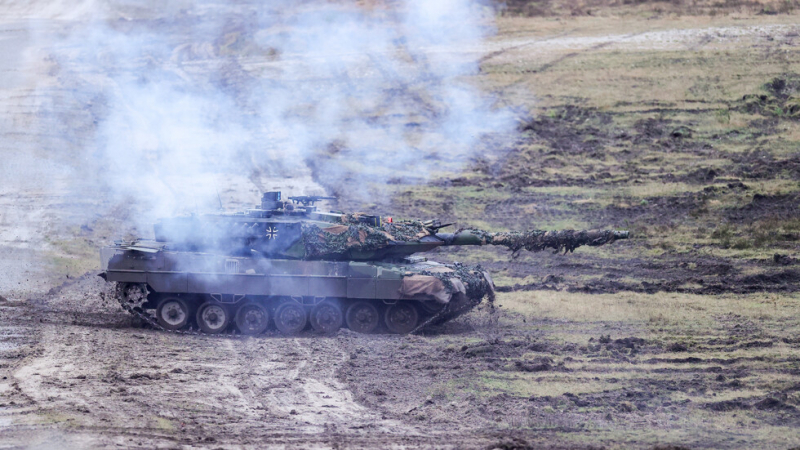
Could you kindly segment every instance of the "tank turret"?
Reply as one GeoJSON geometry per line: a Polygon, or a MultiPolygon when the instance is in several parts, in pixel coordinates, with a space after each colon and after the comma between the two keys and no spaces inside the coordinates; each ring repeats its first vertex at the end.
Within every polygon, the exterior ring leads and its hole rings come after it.
{"type": "Polygon", "coordinates": [[[439,230],[448,226],[436,220],[421,221],[413,220],[395,221],[391,218],[357,213],[321,212],[314,205],[317,201],[334,199],[333,197],[311,196],[289,197],[289,202],[281,201],[281,192],[264,193],[259,207],[241,213],[196,215],[160,220],[155,226],[156,241],[176,250],[224,252],[233,255],[248,255],[253,251],[263,256],[310,260],[348,260],[371,261],[401,258],[443,246],[480,245],[502,245],[515,252],[522,250],[537,251],[548,249],[570,252],[581,246],[598,246],[629,237],[627,231],[599,230],[577,231],[570,230],[556,231],[533,230],[522,232],[507,232],[493,233],[475,229],[466,229],[451,233],[440,233],[439,230]]]}

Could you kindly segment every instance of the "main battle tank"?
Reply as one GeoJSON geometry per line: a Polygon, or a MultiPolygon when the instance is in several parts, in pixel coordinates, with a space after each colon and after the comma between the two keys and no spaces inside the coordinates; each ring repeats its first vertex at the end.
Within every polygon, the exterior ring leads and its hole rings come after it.
{"type": "Polygon", "coordinates": [[[449,224],[412,220],[394,221],[391,217],[319,211],[314,203],[331,197],[309,196],[291,197],[283,202],[280,192],[266,192],[259,206],[243,212],[195,215],[160,220],[154,227],[155,240],[120,241],[101,250],[102,278],[116,283],[116,296],[123,308],[159,329],[175,331],[262,333],[273,323],[284,334],[297,334],[309,325],[319,333],[333,333],[344,325],[357,332],[369,333],[383,327],[393,333],[409,333],[428,325],[448,321],[472,309],[485,298],[494,299],[494,287],[491,277],[481,266],[437,263],[415,255],[441,246],[502,245],[514,252],[549,250],[571,252],[582,245],[597,246],[628,238],[628,231],[599,230],[583,231],[534,231],[493,233],[468,228],[451,233],[439,232],[449,224]]]}

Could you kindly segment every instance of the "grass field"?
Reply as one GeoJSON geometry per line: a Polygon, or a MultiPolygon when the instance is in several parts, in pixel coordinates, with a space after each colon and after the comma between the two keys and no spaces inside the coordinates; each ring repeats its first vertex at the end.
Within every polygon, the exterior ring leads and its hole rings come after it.
{"type": "Polygon", "coordinates": [[[428,420],[481,421],[482,426],[503,431],[499,447],[552,445],[624,448],[672,444],[695,448],[789,448],[798,446],[800,349],[800,276],[797,255],[800,227],[800,32],[797,14],[767,15],[761,10],[721,10],[721,14],[700,13],[702,8],[669,10],[676,3],[597,9],[595,14],[563,14],[566,3],[552,2],[545,17],[500,17],[498,39],[505,49],[484,57],[475,84],[497,96],[498,104],[516,110],[522,137],[475,161],[469,169],[422,186],[391,185],[397,192],[390,205],[375,205],[411,216],[438,216],[448,222],[497,230],[509,228],[616,228],[632,230],[633,239],[597,249],[580,249],[571,255],[534,254],[516,257],[492,249],[446,251],[435,257],[485,263],[495,275],[501,314],[497,324],[479,314],[470,320],[484,331],[477,343],[447,333],[436,338],[445,362],[426,392],[431,406],[414,410],[428,420]],[[459,412],[453,420],[434,412],[437,407],[459,412]]]}

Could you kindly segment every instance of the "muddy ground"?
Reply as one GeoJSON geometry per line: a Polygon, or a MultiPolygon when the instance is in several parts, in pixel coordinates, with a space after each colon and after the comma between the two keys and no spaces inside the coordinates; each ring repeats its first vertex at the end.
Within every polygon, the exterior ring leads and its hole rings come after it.
{"type": "MultiPolygon", "coordinates": [[[[744,11],[733,5],[713,18],[704,10],[658,12],[636,2],[620,16],[561,12],[552,1],[542,15],[500,17],[498,35],[480,52],[481,72],[473,82],[518,111],[518,131],[511,137],[483,143],[489,150],[463,170],[420,183],[398,178],[383,187],[391,194],[368,203],[331,184],[313,164],[289,183],[319,186],[342,197],[336,207],[406,217],[440,217],[444,222],[495,229],[548,228],[616,228],[632,230],[633,239],[565,255],[544,253],[512,255],[499,249],[449,249],[430,253],[432,260],[480,262],[494,275],[499,291],[495,309],[485,306],[453,322],[411,336],[361,335],[344,330],[332,337],[285,338],[272,331],[260,338],[217,338],[169,334],[143,328],[107,299],[109,289],[96,275],[95,249],[111,240],[132,214],[105,197],[68,193],[56,177],[35,187],[1,184],[0,269],[0,448],[649,448],[800,448],[800,207],[800,127],[796,106],[799,93],[798,16],[791,10],[770,14],[748,2],[744,11]],[[86,210],[105,213],[81,222],[86,210]]],[[[35,101],[23,92],[5,92],[4,151],[28,141],[11,127],[35,116],[35,101]]],[[[233,206],[249,205],[248,188],[240,188],[233,206]]],[[[16,24],[6,25],[6,35],[21,40],[16,24]]],[[[231,183],[244,185],[260,176],[254,173],[231,183]]],[[[259,180],[260,187],[281,181],[259,180]]]]}
{"type": "Polygon", "coordinates": [[[4,447],[75,448],[120,446],[142,448],[227,448],[278,446],[293,448],[542,448],[592,448],[624,446],[647,447],[663,443],[680,443],[688,448],[749,447],[755,438],[769,448],[788,448],[800,423],[796,316],[755,320],[731,312],[715,316],[714,325],[697,334],[664,321],[657,330],[634,321],[576,321],[522,317],[513,313],[481,309],[457,321],[411,336],[380,335],[366,336],[343,330],[333,337],[305,335],[289,339],[272,331],[259,338],[179,336],[142,328],[105,297],[111,293],[99,277],[89,274],[50,290],[44,297],[0,304],[2,323],[2,410],[4,447]]]}

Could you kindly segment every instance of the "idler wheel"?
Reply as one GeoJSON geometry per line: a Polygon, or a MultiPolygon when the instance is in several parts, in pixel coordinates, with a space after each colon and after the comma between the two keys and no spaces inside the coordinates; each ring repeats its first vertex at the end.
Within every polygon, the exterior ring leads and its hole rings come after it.
{"type": "Polygon", "coordinates": [[[399,302],[389,306],[386,310],[384,318],[386,325],[390,332],[398,334],[406,334],[412,331],[416,328],[418,322],[419,316],[417,309],[412,303],[406,302],[399,302]]]}
{"type": "Polygon", "coordinates": [[[129,283],[122,286],[122,293],[123,299],[129,308],[141,310],[144,304],[147,300],[147,289],[145,284],[141,283],[129,283]]]}
{"type": "Polygon", "coordinates": [[[441,303],[430,301],[420,302],[419,307],[422,309],[424,313],[430,314],[434,314],[438,313],[443,310],[446,305],[441,303]]]}
{"type": "Polygon", "coordinates": [[[165,329],[170,330],[178,330],[183,328],[187,325],[190,315],[188,304],[183,299],[176,297],[165,297],[159,304],[156,310],[156,318],[159,325],[165,329]]]}
{"type": "Polygon", "coordinates": [[[324,334],[332,334],[339,330],[343,324],[344,320],[344,315],[341,309],[337,303],[329,301],[323,301],[312,308],[310,315],[310,322],[315,331],[324,334]]]}
{"type": "Polygon", "coordinates": [[[354,303],[347,309],[346,318],[347,326],[353,331],[361,333],[372,333],[377,327],[380,320],[380,315],[377,308],[371,303],[364,301],[359,301],[354,303]]]}
{"type": "Polygon", "coordinates": [[[263,333],[266,329],[269,323],[269,314],[265,308],[258,304],[254,303],[246,303],[239,308],[235,317],[235,322],[238,329],[242,334],[249,335],[257,335],[263,333]]]}
{"type": "Polygon", "coordinates": [[[230,315],[228,311],[223,305],[213,302],[206,302],[198,309],[196,317],[198,325],[202,331],[211,334],[221,333],[228,325],[230,321],[230,315]]]}
{"type": "Polygon", "coordinates": [[[279,331],[285,334],[290,335],[296,334],[303,330],[307,323],[307,315],[302,305],[292,302],[288,302],[280,305],[275,312],[275,324],[279,331]]]}

